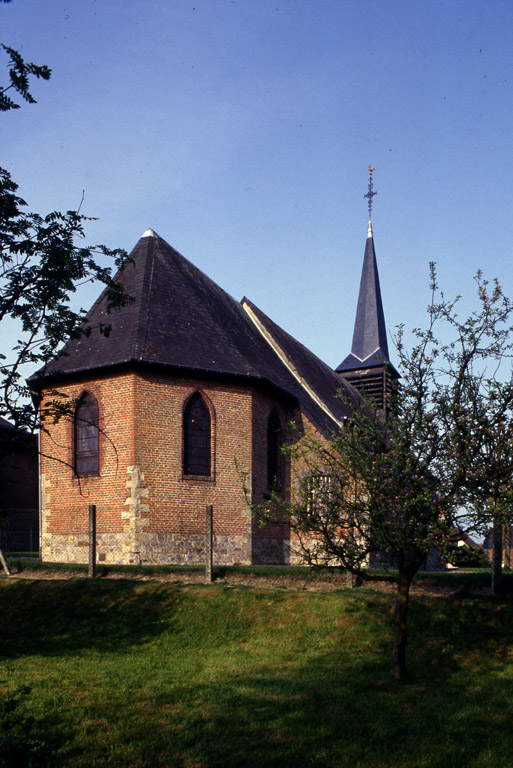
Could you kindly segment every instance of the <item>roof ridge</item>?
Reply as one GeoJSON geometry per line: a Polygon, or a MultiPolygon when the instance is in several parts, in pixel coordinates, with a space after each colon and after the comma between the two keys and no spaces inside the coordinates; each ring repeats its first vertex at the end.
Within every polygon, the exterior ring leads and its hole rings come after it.
{"type": "MultiPolygon", "coordinates": [[[[282,347],[258,318],[252,308],[248,299],[244,297],[241,303],[244,309],[258,330],[301,386],[320,408],[338,425],[342,426],[343,422],[339,420],[324,401],[322,400],[299,372],[282,347]]],[[[299,345],[302,342],[295,340],[299,345]]]]}
{"type": "Polygon", "coordinates": [[[141,305],[144,300],[146,306],[142,307],[138,319],[135,343],[135,358],[143,358],[146,347],[150,318],[150,306],[152,298],[153,278],[155,265],[156,245],[156,236],[153,230],[146,230],[142,237],[149,237],[148,233],[151,232],[152,242],[150,241],[151,252],[148,259],[145,260],[145,273],[143,277],[143,287],[145,283],[148,271],[149,269],[149,283],[147,291],[142,290],[141,295],[141,305]],[[139,337],[143,335],[142,341],[139,337]],[[146,315],[144,323],[144,314],[146,315]]]}
{"type": "Polygon", "coordinates": [[[343,421],[349,406],[335,396],[341,388],[350,397],[353,389],[338,377],[330,367],[254,306],[253,311],[262,328],[251,317],[244,307],[196,265],[183,256],[162,238],[147,231],[134,248],[123,272],[116,276],[125,286],[125,292],[137,300],[111,315],[112,330],[110,338],[101,335],[96,327],[107,321],[105,294],[88,314],[88,322],[95,328],[90,335],[73,340],[67,348],[68,356],[55,359],[37,379],[41,386],[48,375],[69,376],[96,370],[132,365],[156,366],[226,376],[237,376],[266,387],[270,385],[299,404],[309,420],[320,433],[328,435],[343,421]],[[261,332],[266,329],[270,337],[261,332]]]}

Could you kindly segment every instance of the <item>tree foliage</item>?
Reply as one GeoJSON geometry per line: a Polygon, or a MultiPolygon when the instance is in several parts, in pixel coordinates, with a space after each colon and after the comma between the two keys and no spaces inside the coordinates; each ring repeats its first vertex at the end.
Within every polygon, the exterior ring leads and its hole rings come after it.
{"type": "MultiPolygon", "coordinates": [[[[75,309],[74,294],[84,283],[97,282],[107,287],[110,310],[129,302],[121,286],[113,280],[111,264],[119,268],[126,258],[126,253],[120,249],[112,250],[103,245],[92,246],[83,244],[85,225],[89,219],[78,211],[54,212],[44,215],[28,212],[26,203],[18,194],[18,187],[7,170],[0,168],[0,323],[13,322],[19,334],[11,352],[0,355],[0,415],[11,421],[17,429],[35,429],[36,417],[24,379],[26,373],[45,366],[66,339],[91,331],[83,324],[85,313],[82,309],[75,309]]],[[[9,84],[0,89],[0,112],[20,107],[7,92],[18,95],[28,103],[36,102],[29,90],[29,76],[46,79],[50,77],[50,68],[25,62],[19,53],[4,44],[2,49],[9,55],[9,84]]],[[[99,331],[108,334],[110,326],[104,325],[99,331]]]]}
{"type": "Polygon", "coordinates": [[[7,111],[20,108],[20,104],[14,101],[7,93],[11,89],[16,92],[28,103],[36,103],[35,99],[29,91],[29,76],[49,80],[51,75],[51,69],[45,65],[38,65],[26,62],[17,50],[0,43],[0,47],[9,55],[9,84],[0,88],[0,111],[7,111]]]}
{"type": "Polygon", "coordinates": [[[449,553],[449,561],[454,567],[461,568],[489,568],[489,560],[484,550],[480,548],[472,548],[464,543],[463,546],[455,546],[449,553]]]}
{"type": "Polygon", "coordinates": [[[433,264],[427,329],[416,329],[411,349],[405,345],[403,328],[399,329],[396,342],[401,377],[387,421],[365,400],[329,442],[310,433],[286,447],[297,476],[290,498],[273,497],[266,514],[284,513],[296,535],[298,551],[311,565],[339,565],[359,575],[371,564],[397,569],[397,593],[395,615],[394,666],[396,678],[406,677],[406,620],[409,591],[413,577],[431,555],[445,556],[454,542],[455,527],[478,528],[490,523],[483,510],[486,500],[504,486],[513,474],[513,460],[507,452],[512,429],[513,393],[509,363],[504,383],[499,378],[506,358],[512,354],[513,308],[496,281],[490,284],[478,274],[476,278],[478,307],[466,320],[458,319],[458,300],[450,302],[439,292],[433,264]],[[480,515],[473,514],[479,505],[480,515]]]}

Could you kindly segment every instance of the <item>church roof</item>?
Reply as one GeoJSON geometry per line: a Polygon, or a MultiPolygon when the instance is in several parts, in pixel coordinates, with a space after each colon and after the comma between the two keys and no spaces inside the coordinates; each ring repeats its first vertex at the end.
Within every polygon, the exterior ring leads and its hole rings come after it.
{"type": "Polygon", "coordinates": [[[248,299],[244,298],[241,304],[288,371],[288,386],[302,404],[308,401],[306,409],[315,414],[314,422],[318,427],[321,422],[325,423],[325,430],[333,428],[327,420],[327,416],[341,424],[350,413],[352,404],[356,404],[359,398],[354,388],[338,376],[335,371],[289,334],[276,324],[248,299]]]}
{"type": "Polygon", "coordinates": [[[382,366],[386,364],[391,365],[389,355],[385,322],[371,222],[369,221],[368,232],[365,249],[355,323],[351,352],[336,369],[339,372],[382,366]]]}
{"type": "Polygon", "coordinates": [[[67,343],[59,356],[31,378],[30,383],[39,389],[48,378],[59,379],[101,370],[131,366],[159,366],[204,374],[243,377],[273,385],[298,401],[318,429],[328,433],[348,415],[349,406],[336,395],[339,389],[345,389],[349,398],[357,397],[353,389],[312,353],[281,329],[249,301],[238,302],[151,230],[147,230],[135,246],[128,261],[115,278],[124,284],[125,293],[134,299],[134,303],[108,314],[106,291],[102,293],[87,315],[86,324],[92,332],[67,343]],[[102,335],[98,329],[107,324],[112,327],[109,336],[102,335]]]}

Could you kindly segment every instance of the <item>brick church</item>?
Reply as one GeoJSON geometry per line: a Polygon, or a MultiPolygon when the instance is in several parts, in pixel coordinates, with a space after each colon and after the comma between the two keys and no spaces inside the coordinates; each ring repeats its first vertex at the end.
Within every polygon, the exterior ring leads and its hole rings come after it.
{"type": "Polygon", "coordinates": [[[149,228],[143,235],[117,277],[135,302],[108,315],[106,294],[102,294],[88,313],[87,324],[92,332],[68,343],[61,354],[30,381],[44,402],[53,388],[67,395],[73,403],[73,416],[46,427],[41,436],[41,554],[44,561],[87,562],[88,550],[88,504],[97,506],[97,557],[104,563],[198,563],[204,561],[206,504],[213,505],[213,561],[218,564],[291,563],[290,532],[284,524],[261,524],[248,509],[241,478],[246,478],[252,500],[258,505],[277,484],[285,493],[293,474],[280,446],[290,438],[290,422],[327,439],[342,425],[362,386],[386,410],[389,382],[396,375],[389,358],[372,229],[369,221],[352,348],[347,358],[334,371],[269,318],[248,299],[235,300],[149,228]],[[101,324],[112,325],[108,338],[97,331],[101,324]]]}

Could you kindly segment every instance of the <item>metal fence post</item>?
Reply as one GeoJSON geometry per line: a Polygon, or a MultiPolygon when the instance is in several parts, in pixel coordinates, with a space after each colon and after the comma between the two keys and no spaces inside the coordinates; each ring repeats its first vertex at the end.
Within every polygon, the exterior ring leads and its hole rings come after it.
{"type": "Polygon", "coordinates": [[[89,559],[88,576],[94,578],[96,573],[96,506],[93,504],[89,504],[89,559]]]}
{"type": "Polygon", "coordinates": [[[206,529],[205,538],[206,542],[205,551],[205,579],[207,583],[211,583],[213,580],[213,505],[206,505],[206,529]]]}

